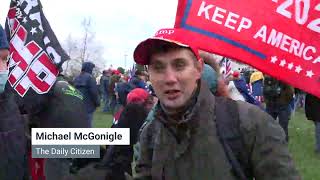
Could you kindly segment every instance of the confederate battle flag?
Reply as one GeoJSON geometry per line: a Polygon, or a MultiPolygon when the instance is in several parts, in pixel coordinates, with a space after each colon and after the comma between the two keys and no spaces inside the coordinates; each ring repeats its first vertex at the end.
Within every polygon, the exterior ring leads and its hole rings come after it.
{"type": "Polygon", "coordinates": [[[10,43],[10,53],[9,66],[10,72],[8,81],[11,86],[21,98],[23,97],[39,95],[48,93],[51,88],[54,84],[56,80],[63,62],[70,58],[61,47],[42,10],[42,6],[39,0],[12,0],[10,6],[6,23],[6,30],[10,43]]]}

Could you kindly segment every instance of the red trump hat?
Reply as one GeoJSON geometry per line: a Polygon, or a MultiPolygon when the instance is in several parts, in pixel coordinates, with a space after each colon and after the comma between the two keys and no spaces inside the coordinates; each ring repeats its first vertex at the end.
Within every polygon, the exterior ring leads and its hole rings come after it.
{"type": "Polygon", "coordinates": [[[145,40],[138,44],[134,51],[134,59],[137,64],[144,65],[148,65],[151,53],[151,48],[155,46],[159,41],[163,41],[175,44],[182,47],[186,47],[190,48],[198,60],[201,59],[199,55],[198,50],[195,46],[191,45],[190,45],[193,41],[193,37],[189,35],[188,34],[185,29],[174,28],[170,28],[172,29],[161,29],[152,37],[145,40]]]}

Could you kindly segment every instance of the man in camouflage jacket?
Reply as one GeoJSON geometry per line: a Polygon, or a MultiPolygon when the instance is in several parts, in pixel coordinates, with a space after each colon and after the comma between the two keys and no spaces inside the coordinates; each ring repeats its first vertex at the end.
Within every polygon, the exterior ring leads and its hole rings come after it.
{"type": "MultiPolygon", "coordinates": [[[[240,179],[231,172],[232,167],[229,162],[222,144],[217,135],[215,105],[217,98],[213,96],[206,84],[200,80],[202,68],[202,61],[198,54],[198,50],[192,45],[192,37],[184,36],[185,32],[180,29],[162,29],[156,33],[155,37],[142,42],[136,48],[134,54],[135,61],[139,64],[148,66],[151,81],[159,101],[153,112],[151,119],[144,127],[140,136],[140,148],[139,157],[136,167],[136,174],[135,179],[173,180],[177,179],[186,180],[211,180],[215,179],[232,180],[240,179]]],[[[240,131],[249,159],[252,175],[255,180],[295,180],[300,178],[288,150],[284,132],[278,124],[269,115],[252,105],[242,102],[232,101],[238,108],[240,131]]]]}

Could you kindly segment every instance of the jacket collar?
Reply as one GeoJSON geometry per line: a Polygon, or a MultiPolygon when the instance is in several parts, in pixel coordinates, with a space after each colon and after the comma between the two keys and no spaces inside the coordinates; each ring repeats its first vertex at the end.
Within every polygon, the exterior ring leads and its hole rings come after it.
{"type": "Polygon", "coordinates": [[[197,121],[200,117],[213,110],[214,106],[214,97],[210,91],[208,85],[204,82],[199,81],[199,85],[200,87],[191,100],[192,101],[194,101],[186,110],[179,115],[173,118],[167,115],[160,105],[160,103],[158,103],[156,109],[155,118],[161,122],[167,127],[173,127],[177,128],[179,127],[184,128],[182,129],[187,128],[191,126],[194,127],[195,124],[198,124],[194,121],[197,121]]]}
{"type": "MultiPolygon", "coordinates": [[[[159,153],[162,158],[166,159],[172,155],[176,158],[180,157],[181,155],[185,153],[188,148],[190,144],[192,135],[196,133],[198,128],[201,124],[200,121],[206,119],[210,118],[214,118],[214,105],[215,101],[214,97],[205,83],[200,83],[200,88],[199,92],[196,97],[196,101],[194,105],[182,115],[179,121],[167,119],[169,118],[164,112],[161,108],[160,104],[157,105],[155,109],[155,121],[159,121],[163,126],[175,139],[177,143],[172,154],[172,149],[169,148],[170,146],[166,146],[161,143],[160,147],[161,151],[155,153],[159,153]],[[169,147],[165,149],[164,147],[169,147]],[[167,156],[167,158],[164,157],[167,156]]],[[[158,135],[155,135],[159,138],[163,136],[159,135],[161,134],[162,130],[160,130],[158,135]]],[[[168,143],[168,138],[162,141],[164,144],[168,143]]]]}

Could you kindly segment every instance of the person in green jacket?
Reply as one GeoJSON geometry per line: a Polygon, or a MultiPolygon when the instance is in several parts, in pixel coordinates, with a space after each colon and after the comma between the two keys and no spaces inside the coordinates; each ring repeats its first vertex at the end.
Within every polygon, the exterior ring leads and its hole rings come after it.
{"type": "MultiPolygon", "coordinates": [[[[160,29],[155,36],[140,43],[134,51],[134,57],[136,64],[147,65],[151,83],[159,100],[148,118],[152,118],[142,128],[139,141],[139,157],[137,161],[135,179],[176,180],[196,180],[200,179],[207,180],[219,179],[228,180],[246,179],[265,180],[295,180],[300,178],[288,150],[285,134],[281,127],[273,120],[271,116],[254,106],[247,103],[228,100],[231,104],[237,107],[237,112],[225,117],[236,117],[239,121],[239,129],[244,146],[244,150],[248,155],[247,161],[250,167],[251,177],[241,178],[232,171],[233,167],[229,160],[225,147],[218,135],[217,117],[221,117],[221,113],[229,113],[221,111],[216,111],[223,103],[215,103],[220,99],[211,93],[206,83],[201,80],[201,74],[203,67],[203,63],[193,42],[194,37],[186,36],[185,30],[179,29],[160,29]]],[[[228,129],[224,133],[228,134],[228,129]]],[[[225,103],[228,101],[220,101],[225,103]]]]}

